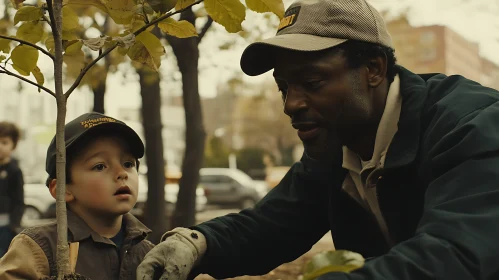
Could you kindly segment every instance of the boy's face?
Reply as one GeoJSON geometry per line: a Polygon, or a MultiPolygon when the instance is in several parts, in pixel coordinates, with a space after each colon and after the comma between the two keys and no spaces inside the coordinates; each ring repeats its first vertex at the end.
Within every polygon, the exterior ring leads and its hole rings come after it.
{"type": "Polygon", "coordinates": [[[134,206],[137,200],[138,190],[138,175],[136,167],[136,160],[129,151],[128,146],[122,139],[111,137],[100,137],[93,140],[72,162],[70,171],[71,173],[72,183],[66,186],[71,195],[68,202],[73,211],[81,213],[85,212],[93,215],[112,216],[124,214],[130,211],[134,206]]]}
{"type": "Polygon", "coordinates": [[[1,161],[10,157],[14,148],[14,143],[12,139],[10,137],[0,136],[0,161],[1,161]]]}

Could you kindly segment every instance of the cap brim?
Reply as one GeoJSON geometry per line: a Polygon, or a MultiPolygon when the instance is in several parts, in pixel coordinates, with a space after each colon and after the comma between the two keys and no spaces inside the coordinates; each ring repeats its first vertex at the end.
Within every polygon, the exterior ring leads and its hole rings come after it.
{"type": "Polygon", "coordinates": [[[104,132],[108,135],[114,135],[122,137],[129,146],[131,154],[137,158],[142,158],[144,155],[144,145],[142,141],[138,135],[133,129],[126,125],[119,123],[109,122],[111,123],[106,123],[100,124],[87,130],[79,136],[66,146],[66,150],[71,149],[72,146],[79,141],[84,138],[97,136],[100,132],[104,132]]]}
{"type": "Polygon", "coordinates": [[[308,52],[324,50],[338,45],[348,40],[349,39],[342,39],[316,36],[307,34],[284,34],[250,44],[244,51],[241,57],[240,65],[244,73],[250,76],[256,76],[264,73],[274,68],[275,60],[275,52],[282,50],[304,51],[308,52]]]}

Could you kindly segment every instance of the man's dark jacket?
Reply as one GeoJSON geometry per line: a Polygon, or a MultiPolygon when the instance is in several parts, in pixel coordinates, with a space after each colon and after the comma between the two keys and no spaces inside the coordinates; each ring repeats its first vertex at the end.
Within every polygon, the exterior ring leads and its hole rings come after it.
{"type": "Polygon", "coordinates": [[[343,280],[415,280],[438,279],[466,280],[477,279],[499,279],[499,92],[462,77],[439,74],[416,75],[401,67],[400,73],[402,106],[398,129],[388,150],[384,169],[377,184],[377,191],[380,207],[396,245],[390,248],[386,243],[372,215],[341,190],[341,186],[347,172],[341,167],[342,159],[338,158],[332,163],[320,163],[305,157],[293,166],[283,179],[255,208],[218,218],[193,227],[206,235],[209,249],[195,272],[208,273],[217,278],[245,275],[265,274],[280,264],[294,260],[312,247],[330,229],[336,249],[356,251],[366,257],[374,257],[363,268],[349,274],[331,274],[320,279],[343,280]]]}

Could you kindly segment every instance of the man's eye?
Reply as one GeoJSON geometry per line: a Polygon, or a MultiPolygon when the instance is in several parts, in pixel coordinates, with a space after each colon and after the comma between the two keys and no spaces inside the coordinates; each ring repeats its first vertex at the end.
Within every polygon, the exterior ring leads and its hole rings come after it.
{"type": "Polygon", "coordinates": [[[93,170],[101,171],[105,169],[105,165],[103,164],[99,164],[95,165],[92,169],[93,170]]]}
{"type": "Polygon", "coordinates": [[[306,81],[305,83],[305,87],[308,89],[314,90],[319,88],[321,86],[322,82],[321,80],[309,80],[311,81],[306,81]]]}
{"type": "Polygon", "coordinates": [[[135,166],[135,162],[131,161],[128,161],[124,163],[124,167],[127,168],[133,168],[135,166]]]}

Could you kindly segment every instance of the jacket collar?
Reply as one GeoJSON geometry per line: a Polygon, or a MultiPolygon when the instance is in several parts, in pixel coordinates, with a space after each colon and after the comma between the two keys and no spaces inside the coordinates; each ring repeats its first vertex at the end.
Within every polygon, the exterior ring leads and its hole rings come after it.
{"type": "Polygon", "coordinates": [[[400,79],[400,92],[402,99],[402,106],[398,125],[398,129],[388,149],[385,164],[386,169],[401,167],[412,163],[416,158],[418,151],[421,132],[421,114],[427,95],[426,79],[430,77],[417,75],[402,67],[400,67],[399,75],[400,79]]]}
{"type": "MultiPolygon", "coordinates": [[[[96,242],[114,245],[114,243],[108,238],[102,237],[88,226],[85,221],[73,212],[69,210],[67,211],[68,221],[68,229],[71,237],[70,242],[79,242],[83,240],[88,238],[92,238],[96,242]]],[[[131,214],[128,213],[123,215],[123,222],[125,226],[125,234],[126,240],[132,240],[138,238],[145,239],[151,230],[144,225],[136,218],[131,214]]]]}

